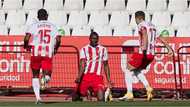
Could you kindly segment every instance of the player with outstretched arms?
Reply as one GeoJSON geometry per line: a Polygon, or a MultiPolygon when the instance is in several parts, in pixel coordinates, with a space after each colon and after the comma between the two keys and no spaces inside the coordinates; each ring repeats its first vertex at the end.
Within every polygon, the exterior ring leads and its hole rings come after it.
{"type": "Polygon", "coordinates": [[[140,47],[139,48],[139,52],[137,53],[133,53],[127,64],[127,70],[125,73],[125,81],[127,88],[127,92],[124,96],[119,98],[119,100],[125,100],[125,99],[129,100],[133,100],[133,90],[132,88],[133,76],[136,76],[143,84],[146,89],[147,93],[147,100],[150,101],[153,97],[152,93],[153,89],[150,85],[148,81],[142,71],[144,69],[154,60],[155,40],[158,39],[164,44],[169,51],[168,54],[170,57],[173,53],[173,52],[171,48],[164,39],[165,38],[160,37],[156,37],[156,35],[157,35],[155,26],[151,23],[145,21],[145,13],[142,11],[137,11],[135,14],[135,19],[138,26],[139,38],[140,47]]]}
{"type": "Polygon", "coordinates": [[[33,75],[32,81],[32,85],[36,98],[36,102],[37,104],[41,102],[40,91],[40,85],[41,87],[41,88],[45,88],[46,84],[48,83],[51,78],[52,70],[52,58],[55,54],[57,51],[60,45],[61,41],[61,37],[58,33],[58,30],[56,26],[48,21],[48,14],[46,10],[44,9],[39,9],[37,15],[39,21],[36,22],[32,24],[27,28],[26,35],[24,39],[24,49],[31,51],[31,63],[30,67],[31,67],[33,75]],[[40,69],[42,69],[42,73],[41,84],[39,79],[40,69]],[[31,41],[31,44],[29,44],[29,41],[31,41]]]}

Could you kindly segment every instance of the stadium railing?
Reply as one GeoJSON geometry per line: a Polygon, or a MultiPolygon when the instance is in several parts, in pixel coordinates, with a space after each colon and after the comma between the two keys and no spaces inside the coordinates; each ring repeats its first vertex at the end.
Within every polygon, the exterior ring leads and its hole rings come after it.
{"type": "Polygon", "coordinates": [[[181,46],[177,51],[177,56],[178,60],[177,58],[178,64],[179,75],[180,91],[180,98],[183,99],[187,97],[187,98],[189,97],[189,93],[188,92],[190,88],[189,84],[188,86],[188,81],[187,79],[187,84],[183,83],[186,81],[182,80],[187,77],[188,79],[189,77],[188,73],[189,71],[189,64],[190,50],[190,46],[181,46]]]}

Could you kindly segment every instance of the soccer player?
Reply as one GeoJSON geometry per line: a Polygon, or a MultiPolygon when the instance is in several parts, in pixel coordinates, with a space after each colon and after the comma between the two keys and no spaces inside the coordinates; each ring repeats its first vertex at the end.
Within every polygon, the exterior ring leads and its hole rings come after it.
{"type": "Polygon", "coordinates": [[[80,70],[75,82],[78,83],[80,83],[80,88],[79,86],[80,92],[80,94],[83,96],[87,96],[89,89],[93,91],[94,95],[97,96],[97,100],[100,101],[104,101],[104,97],[105,89],[102,72],[102,66],[104,66],[104,72],[105,72],[108,83],[108,88],[111,88],[110,71],[108,63],[108,53],[106,48],[98,44],[99,39],[99,35],[95,32],[92,32],[89,38],[90,44],[87,45],[83,47],[80,51],[80,70]]]}
{"type": "MultiPolygon", "coordinates": [[[[154,51],[156,35],[156,29],[154,25],[152,23],[148,22],[145,21],[145,13],[142,11],[137,11],[135,14],[135,19],[138,26],[139,38],[140,48],[138,53],[134,53],[131,58],[128,62],[127,65],[127,70],[129,70],[125,72],[125,80],[127,88],[127,92],[124,96],[119,98],[121,100],[125,100],[125,99],[129,100],[133,100],[133,92],[132,88],[133,76],[136,76],[143,84],[146,89],[147,93],[147,100],[150,102],[153,96],[152,93],[153,89],[150,85],[145,76],[141,71],[144,69],[153,61],[154,57],[154,51]]],[[[173,53],[172,50],[165,40],[161,37],[156,38],[159,39],[166,47],[169,51],[168,54],[170,57],[173,53]]]]}
{"type": "Polygon", "coordinates": [[[30,25],[27,30],[26,33],[24,40],[24,48],[32,53],[31,60],[31,67],[33,75],[32,84],[33,89],[36,97],[36,104],[41,103],[40,90],[40,84],[43,89],[45,86],[49,81],[51,77],[52,69],[52,58],[53,56],[57,51],[59,47],[61,42],[61,38],[59,34],[58,35],[58,30],[56,26],[48,21],[47,22],[48,16],[48,14],[46,10],[44,9],[39,9],[37,15],[39,21],[36,22],[30,25]],[[41,84],[39,79],[40,69],[42,69],[42,73],[41,84]],[[30,38],[32,38],[31,43],[29,46],[29,42],[30,38]]]}

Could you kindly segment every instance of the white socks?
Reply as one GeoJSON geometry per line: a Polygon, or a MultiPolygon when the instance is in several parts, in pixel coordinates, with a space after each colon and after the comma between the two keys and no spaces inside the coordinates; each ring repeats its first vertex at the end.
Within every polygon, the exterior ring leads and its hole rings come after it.
{"type": "Polygon", "coordinates": [[[35,94],[37,100],[41,100],[40,95],[40,87],[39,78],[33,78],[32,81],[33,90],[35,94]]]}
{"type": "Polygon", "coordinates": [[[125,81],[127,88],[127,92],[128,92],[132,93],[133,91],[133,86],[132,88],[133,80],[133,76],[135,73],[135,76],[137,76],[139,80],[143,83],[144,87],[146,88],[150,86],[149,83],[146,78],[144,74],[140,71],[132,71],[126,70],[128,71],[124,72],[125,76],[125,81]]]}
{"type": "MultiPolygon", "coordinates": [[[[137,71],[137,73],[135,73],[135,74],[143,84],[145,88],[149,87],[149,84],[145,76],[141,71],[137,71]]],[[[136,71],[135,70],[135,72],[136,72],[136,71]]]]}
{"type": "Polygon", "coordinates": [[[125,74],[125,81],[127,88],[127,92],[128,92],[132,93],[133,89],[132,85],[133,81],[133,76],[132,78],[133,73],[134,72],[132,72],[128,70],[129,71],[124,72],[125,74]]]}

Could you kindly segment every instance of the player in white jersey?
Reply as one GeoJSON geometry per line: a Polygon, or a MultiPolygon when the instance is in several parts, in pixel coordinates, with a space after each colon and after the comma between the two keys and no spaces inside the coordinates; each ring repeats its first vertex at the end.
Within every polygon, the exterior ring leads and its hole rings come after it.
{"type": "Polygon", "coordinates": [[[90,40],[90,44],[87,45],[82,48],[80,52],[80,69],[79,74],[76,80],[77,83],[80,83],[80,88],[79,86],[80,92],[80,93],[82,96],[86,96],[89,88],[93,91],[95,96],[97,96],[97,100],[99,101],[103,101],[104,99],[104,95],[105,89],[102,72],[102,68],[104,65],[104,71],[106,75],[108,83],[108,87],[111,88],[110,71],[108,63],[108,53],[106,48],[98,44],[99,37],[97,33],[96,32],[92,32],[90,35],[89,40],[90,40]]]}
{"type": "Polygon", "coordinates": [[[127,93],[122,97],[118,99],[122,100],[126,99],[131,100],[133,100],[133,92],[132,88],[133,76],[135,75],[143,84],[147,91],[147,100],[150,102],[153,96],[152,93],[153,90],[150,85],[145,76],[141,71],[147,67],[153,60],[154,58],[155,40],[156,39],[158,38],[168,49],[169,50],[168,54],[170,57],[173,53],[171,48],[164,39],[160,37],[156,37],[156,35],[157,35],[155,26],[151,23],[145,21],[145,13],[142,11],[137,11],[135,14],[135,19],[138,26],[139,38],[140,47],[139,48],[139,52],[132,55],[130,60],[128,61],[127,66],[128,69],[127,70],[125,73],[125,80],[127,88],[127,93]]]}
{"type": "Polygon", "coordinates": [[[40,20],[34,23],[29,26],[26,32],[26,35],[24,39],[24,48],[31,51],[32,55],[31,56],[31,67],[33,74],[32,84],[34,92],[36,96],[36,103],[40,103],[41,100],[40,95],[40,87],[39,76],[40,70],[41,68],[43,73],[41,83],[42,88],[44,88],[44,86],[50,79],[52,71],[52,58],[53,56],[57,51],[59,47],[61,42],[61,38],[59,34],[58,35],[58,30],[56,26],[48,21],[47,22],[48,16],[47,11],[44,9],[39,9],[37,15],[38,13],[38,19],[40,20]],[[29,41],[31,37],[31,43],[29,46],[29,41]]]}

